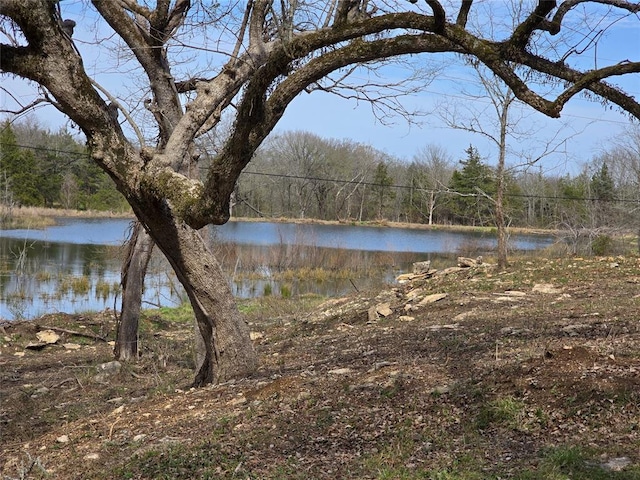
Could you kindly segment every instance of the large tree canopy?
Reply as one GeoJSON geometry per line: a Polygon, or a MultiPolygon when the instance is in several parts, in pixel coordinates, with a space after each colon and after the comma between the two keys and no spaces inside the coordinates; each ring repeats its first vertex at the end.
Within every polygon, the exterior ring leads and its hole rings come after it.
{"type": "Polygon", "coordinates": [[[578,50],[571,42],[576,20],[572,15],[578,10],[602,17],[616,11],[638,22],[639,3],[619,0],[580,0],[521,2],[519,19],[509,31],[494,27],[490,18],[474,17],[476,6],[472,0],[449,2],[434,0],[332,0],[254,0],[218,3],[193,0],[92,0],[86,3],[119,37],[123,61],[109,66],[113,74],[140,71],[143,85],[137,97],[118,98],[96,83],[74,43],[72,22],[66,21],[65,3],[54,0],[1,0],[0,5],[4,43],[0,45],[0,71],[30,80],[42,87],[45,97],[84,132],[93,160],[108,173],[132,207],[143,226],[168,259],[188,293],[206,346],[206,357],[197,374],[196,385],[250,373],[257,364],[246,328],[216,263],[196,231],[208,224],[222,224],[229,219],[229,201],[237,180],[259,145],[275,126],[292,100],[301,92],[339,87],[355,66],[403,57],[446,52],[483,64],[509,86],[520,100],[548,116],[558,117],[564,105],[578,93],[588,92],[640,119],[640,104],[631,96],[607,83],[607,78],[640,73],[640,63],[625,59],[585,71],[571,61],[578,50]],[[232,128],[202,175],[194,175],[201,157],[197,140],[226,117],[232,119],[232,128]],[[137,117],[154,121],[157,138],[148,142],[136,124],[137,140],[127,138],[116,113],[119,108],[132,128],[137,117]],[[524,81],[532,71],[556,87],[537,90],[524,81]],[[138,105],[146,106],[146,115],[131,115],[138,105]],[[571,20],[571,31],[563,27],[571,20]]]}

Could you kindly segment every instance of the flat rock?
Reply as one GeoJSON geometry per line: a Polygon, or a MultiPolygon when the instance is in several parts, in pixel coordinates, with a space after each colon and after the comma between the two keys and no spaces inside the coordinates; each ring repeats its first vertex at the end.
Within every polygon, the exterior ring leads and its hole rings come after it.
{"type": "Polygon", "coordinates": [[[368,321],[371,322],[375,322],[379,319],[379,315],[377,311],[377,307],[373,306],[368,309],[368,321]]]}
{"type": "Polygon", "coordinates": [[[463,268],[467,268],[474,267],[481,265],[483,262],[483,260],[481,256],[480,256],[475,259],[470,258],[466,257],[458,257],[457,262],[458,260],[458,266],[463,268]]]}
{"type": "Polygon", "coordinates": [[[376,312],[380,315],[384,317],[386,317],[392,314],[393,310],[390,308],[390,304],[388,303],[384,303],[376,305],[376,312]]]}
{"type": "Polygon", "coordinates": [[[424,289],[420,288],[416,288],[406,293],[405,298],[409,301],[411,301],[417,298],[423,294],[424,294],[424,289]]]}
{"type": "Polygon", "coordinates": [[[417,276],[411,273],[404,273],[406,274],[401,274],[396,277],[396,282],[403,284],[411,282],[413,279],[417,277],[417,276]]]}
{"type": "Polygon", "coordinates": [[[417,275],[428,273],[430,270],[431,260],[426,260],[428,261],[417,262],[413,263],[413,273],[417,275]]]}
{"type": "Polygon", "coordinates": [[[515,290],[508,290],[502,293],[495,293],[493,294],[499,296],[504,297],[524,297],[527,295],[526,292],[519,291],[515,290]]]}
{"type": "Polygon", "coordinates": [[[250,339],[253,340],[258,340],[264,338],[264,334],[261,332],[250,331],[250,339]]]}
{"type": "Polygon", "coordinates": [[[36,335],[39,341],[48,344],[53,344],[57,343],[60,338],[60,336],[52,330],[48,329],[49,330],[45,330],[39,331],[36,335]]]}
{"type": "Polygon", "coordinates": [[[550,294],[558,294],[562,293],[562,289],[556,287],[552,284],[537,284],[533,286],[532,291],[537,293],[550,294]]]}
{"type": "Polygon", "coordinates": [[[619,457],[617,458],[613,458],[601,465],[604,469],[612,471],[621,471],[633,463],[631,461],[628,457],[619,457]]]}
{"type": "Polygon", "coordinates": [[[436,293],[438,294],[433,294],[425,296],[419,303],[418,305],[421,306],[426,305],[432,303],[434,303],[447,297],[449,295],[446,293],[436,293]]]}
{"type": "Polygon", "coordinates": [[[104,363],[97,366],[98,373],[92,379],[97,383],[107,383],[109,380],[109,378],[119,373],[121,369],[122,365],[119,361],[113,361],[104,363]]]}
{"type": "Polygon", "coordinates": [[[119,373],[121,369],[122,365],[119,361],[113,361],[104,363],[97,366],[98,373],[103,373],[109,375],[113,375],[119,373]]]}
{"type": "Polygon", "coordinates": [[[505,296],[501,295],[492,299],[493,304],[494,303],[516,303],[520,301],[522,297],[510,296],[505,296]]]}
{"type": "Polygon", "coordinates": [[[437,275],[446,275],[460,272],[465,270],[465,268],[459,267],[449,267],[447,268],[439,271],[437,275]]]}
{"type": "Polygon", "coordinates": [[[450,324],[434,325],[428,326],[427,329],[432,331],[449,330],[458,330],[461,326],[457,323],[453,323],[455,324],[450,324]]]}
{"type": "Polygon", "coordinates": [[[476,313],[476,311],[477,310],[473,309],[468,311],[460,313],[453,318],[454,321],[457,322],[464,320],[470,317],[473,317],[476,313]]]}

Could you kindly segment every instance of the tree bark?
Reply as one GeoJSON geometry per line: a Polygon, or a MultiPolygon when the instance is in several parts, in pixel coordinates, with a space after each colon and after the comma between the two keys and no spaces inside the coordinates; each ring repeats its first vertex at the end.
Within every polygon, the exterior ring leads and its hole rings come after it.
{"type": "Polygon", "coordinates": [[[202,352],[196,347],[196,375],[193,383],[196,387],[251,375],[257,368],[257,356],[250,338],[249,326],[237,307],[227,279],[215,257],[209,249],[198,231],[175,219],[158,212],[154,215],[147,207],[141,216],[148,225],[156,245],[160,248],[171,265],[190,300],[195,316],[197,331],[202,337],[195,342],[205,347],[202,352]]]}
{"type": "Polygon", "coordinates": [[[141,309],[142,296],[144,291],[144,281],[154,245],[153,241],[140,223],[136,222],[130,239],[127,244],[127,254],[122,267],[121,281],[122,289],[122,301],[114,354],[119,361],[129,361],[137,358],[138,350],[138,328],[141,309]]]}
{"type": "Polygon", "coordinates": [[[497,239],[497,263],[499,269],[504,269],[508,266],[507,251],[508,247],[504,207],[504,201],[506,184],[505,179],[505,169],[507,142],[507,130],[509,123],[509,110],[512,104],[514,98],[511,91],[508,90],[502,101],[494,103],[499,114],[500,122],[499,143],[498,141],[499,155],[497,170],[497,178],[495,206],[496,211],[497,239]]]}
{"type": "Polygon", "coordinates": [[[497,264],[499,269],[505,269],[508,265],[508,257],[507,253],[508,247],[507,243],[506,226],[504,211],[504,176],[503,167],[498,170],[497,189],[495,204],[495,212],[497,231],[497,264]]]}

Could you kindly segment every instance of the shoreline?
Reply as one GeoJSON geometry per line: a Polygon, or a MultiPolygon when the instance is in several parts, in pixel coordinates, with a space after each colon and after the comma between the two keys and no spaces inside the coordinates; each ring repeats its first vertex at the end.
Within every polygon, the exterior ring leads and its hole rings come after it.
{"type": "MultiPolygon", "coordinates": [[[[340,220],[302,219],[279,217],[231,217],[228,222],[262,222],[300,224],[334,225],[347,226],[400,228],[422,230],[450,231],[496,233],[498,229],[494,226],[476,226],[436,224],[431,225],[416,223],[390,221],[386,220],[373,221],[340,220]]],[[[135,215],[131,212],[122,212],[87,210],[87,211],[38,207],[17,207],[12,213],[14,219],[13,224],[22,226],[24,220],[28,219],[35,220],[39,218],[52,219],[57,217],[74,218],[129,218],[134,219],[135,215]]],[[[508,227],[508,231],[517,234],[540,235],[552,235],[559,231],[555,229],[547,229],[528,227],[508,227]]],[[[30,228],[43,228],[48,226],[55,225],[55,221],[46,221],[38,222],[38,226],[29,225],[30,228]]],[[[9,228],[20,228],[11,225],[9,228]]]]}

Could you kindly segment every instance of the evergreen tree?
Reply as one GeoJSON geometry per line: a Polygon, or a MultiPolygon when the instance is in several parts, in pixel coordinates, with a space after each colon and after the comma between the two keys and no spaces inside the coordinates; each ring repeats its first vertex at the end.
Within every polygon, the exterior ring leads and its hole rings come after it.
{"type": "Polygon", "coordinates": [[[591,196],[594,200],[593,211],[593,217],[596,225],[605,225],[612,223],[614,210],[612,201],[615,197],[615,187],[613,179],[609,173],[607,163],[603,162],[601,168],[592,176],[590,184],[591,196]]]}
{"type": "Polygon", "coordinates": [[[387,200],[391,200],[395,199],[395,192],[390,188],[393,183],[393,178],[389,175],[388,168],[385,162],[380,161],[377,165],[373,182],[374,184],[373,190],[374,190],[377,203],[377,215],[378,219],[382,219],[387,200]]]}
{"type": "Polygon", "coordinates": [[[9,191],[14,202],[19,205],[28,206],[62,207],[76,209],[110,210],[121,211],[129,208],[124,198],[117,190],[110,179],[87,155],[86,148],[74,139],[70,133],[64,130],[54,133],[40,127],[35,121],[14,124],[4,123],[0,128],[0,175],[3,192],[9,191]]]}
{"type": "Polygon", "coordinates": [[[587,191],[589,184],[589,178],[583,173],[575,177],[566,176],[559,179],[558,183],[558,187],[560,194],[560,198],[556,205],[555,217],[562,227],[570,226],[572,228],[578,228],[585,225],[588,220],[588,202],[583,199],[588,198],[587,191]]]}
{"type": "Polygon", "coordinates": [[[15,134],[10,124],[5,121],[0,130],[0,171],[5,178],[16,202],[21,205],[28,206],[41,205],[44,200],[38,184],[39,178],[36,166],[36,159],[32,152],[20,148],[17,143],[15,134]]]}
{"type": "Polygon", "coordinates": [[[608,167],[606,162],[603,162],[601,168],[592,176],[591,183],[591,188],[592,198],[605,201],[611,201],[615,196],[615,189],[613,180],[609,173],[608,167]]]}
{"type": "Polygon", "coordinates": [[[460,170],[456,169],[453,173],[449,186],[451,193],[447,203],[453,220],[465,224],[482,224],[492,221],[492,206],[491,201],[487,196],[492,197],[496,191],[496,181],[492,168],[483,163],[476,148],[470,146],[465,151],[467,158],[459,162],[462,167],[460,170]]]}

